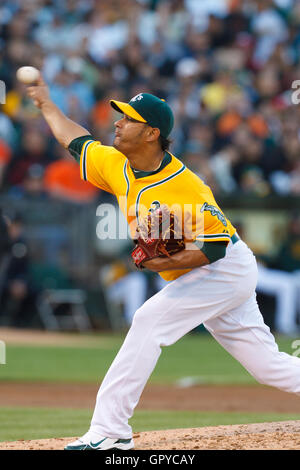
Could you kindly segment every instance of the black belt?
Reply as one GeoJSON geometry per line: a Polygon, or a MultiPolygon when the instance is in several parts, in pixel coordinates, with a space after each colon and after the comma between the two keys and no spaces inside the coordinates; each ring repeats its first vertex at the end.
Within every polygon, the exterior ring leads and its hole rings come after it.
{"type": "Polygon", "coordinates": [[[231,237],[232,244],[234,244],[240,240],[240,238],[237,233],[234,233],[231,237]]]}

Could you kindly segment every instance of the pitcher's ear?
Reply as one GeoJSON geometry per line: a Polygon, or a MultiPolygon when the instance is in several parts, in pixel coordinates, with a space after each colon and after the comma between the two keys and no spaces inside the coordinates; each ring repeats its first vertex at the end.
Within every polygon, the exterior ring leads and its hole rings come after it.
{"type": "Polygon", "coordinates": [[[158,141],[160,136],[160,130],[157,128],[155,128],[148,126],[148,141],[158,141]]]}

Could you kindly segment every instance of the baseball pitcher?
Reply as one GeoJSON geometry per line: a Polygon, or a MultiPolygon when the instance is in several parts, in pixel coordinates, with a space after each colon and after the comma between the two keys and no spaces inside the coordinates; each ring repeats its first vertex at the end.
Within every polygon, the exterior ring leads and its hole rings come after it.
{"type": "Polygon", "coordinates": [[[82,178],[100,188],[117,196],[121,209],[127,218],[135,245],[132,256],[138,269],[148,269],[159,273],[168,283],[163,289],[143,304],[135,313],[132,325],[119,352],[108,371],[100,387],[89,431],[83,436],[67,446],[67,450],[85,450],[128,449],[133,448],[132,430],[128,422],[134,411],[144,387],[158,360],[162,346],[168,346],[202,323],[218,342],[250,372],[258,382],[276,387],[285,391],[300,394],[300,359],[279,351],[272,334],[264,322],[256,301],[257,266],[253,253],[239,237],[235,229],[217,204],[209,187],[169,151],[169,136],[173,126],[173,113],[166,102],[150,94],[140,93],[127,103],[111,101],[111,106],[120,113],[120,118],[115,124],[115,135],[113,146],[104,146],[84,128],[67,118],[50,99],[48,88],[41,77],[37,84],[28,88],[28,94],[41,110],[55,137],[78,161],[82,178]]]}

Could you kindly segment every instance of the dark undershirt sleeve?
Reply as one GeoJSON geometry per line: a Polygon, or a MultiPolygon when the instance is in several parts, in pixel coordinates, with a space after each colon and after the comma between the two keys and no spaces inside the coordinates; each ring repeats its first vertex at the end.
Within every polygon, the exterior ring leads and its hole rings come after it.
{"type": "Polygon", "coordinates": [[[214,242],[201,242],[195,241],[196,246],[202,251],[209,260],[210,264],[224,257],[225,256],[226,252],[227,243],[222,241],[214,242]]]}
{"type": "Polygon", "coordinates": [[[91,135],[86,135],[73,139],[71,142],[68,147],[68,149],[70,153],[75,159],[78,163],[80,163],[80,159],[82,148],[85,142],[89,140],[94,140],[91,135]]]}

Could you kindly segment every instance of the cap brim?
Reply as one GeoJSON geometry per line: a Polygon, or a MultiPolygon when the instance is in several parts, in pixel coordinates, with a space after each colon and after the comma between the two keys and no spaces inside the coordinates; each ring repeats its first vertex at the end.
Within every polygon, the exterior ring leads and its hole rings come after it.
{"type": "Polygon", "coordinates": [[[125,114],[134,119],[141,122],[145,123],[147,122],[132,106],[127,103],[122,102],[114,100],[110,100],[110,103],[113,108],[117,111],[123,114],[125,114]]]}

